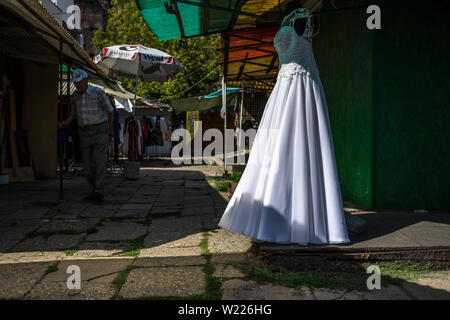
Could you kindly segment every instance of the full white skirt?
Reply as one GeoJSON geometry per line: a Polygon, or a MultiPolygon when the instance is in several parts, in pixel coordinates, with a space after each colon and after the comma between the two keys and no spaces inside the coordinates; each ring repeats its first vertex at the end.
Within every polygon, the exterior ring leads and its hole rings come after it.
{"type": "Polygon", "coordinates": [[[240,181],[218,225],[232,232],[246,235],[251,239],[278,243],[319,244],[345,243],[349,242],[336,166],[332,136],[325,96],[321,82],[304,73],[298,73],[292,76],[279,76],[276,84],[267,102],[249,157],[248,162],[240,181]]]}

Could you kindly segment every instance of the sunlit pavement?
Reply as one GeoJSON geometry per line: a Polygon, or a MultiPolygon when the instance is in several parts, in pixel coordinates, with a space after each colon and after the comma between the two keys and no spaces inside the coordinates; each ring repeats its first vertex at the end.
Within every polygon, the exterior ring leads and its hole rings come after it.
{"type": "MultiPolygon", "coordinates": [[[[222,175],[223,167],[205,165],[175,166],[167,162],[153,162],[149,167],[142,167],[139,180],[124,180],[121,175],[107,176],[105,198],[101,205],[83,201],[88,192],[83,176],[64,177],[64,200],[59,200],[58,180],[45,180],[32,183],[13,184],[0,187],[0,299],[132,299],[146,297],[185,297],[235,299],[397,299],[449,298],[450,287],[449,274],[445,272],[435,273],[426,278],[367,292],[301,288],[290,288],[274,285],[259,285],[252,281],[244,281],[242,273],[230,264],[254,259],[255,255],[251,242],[247,237],[230,233],[216,226],[227,204],[228,194],[214,190],[214,183],[206,178],[222,175]],[[80,270],[80,288],[68,288],[67,280],[71,275],[72,265],[80,270]],[[214,291],[210,288],[213,281],[221,286],[214,291]]],[[[354,238],[353,248],[381,247],[430,246],[435,247],[450,245],[448,215],[442,221],[437,218],[425,220],[419,217],[411,223],[401,219],[400,213],[390,213],[399,215],[396,223],[379,220],[377,212],[365,212],[353,208],[355,214],[365,214],[371,225],[383,224],[385,232],[379,233],[380,228],[374,226],[361,238],[354,238]]]]}

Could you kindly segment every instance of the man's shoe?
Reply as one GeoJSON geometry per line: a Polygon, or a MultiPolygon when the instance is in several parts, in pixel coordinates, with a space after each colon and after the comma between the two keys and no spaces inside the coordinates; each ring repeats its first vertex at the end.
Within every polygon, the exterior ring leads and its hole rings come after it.
{"type": "Polygon", "coordinates": [[[96,193],[91,193],[91,194],[85,197],[84,200],[89,201],[95,200],[96,197],[96,193]]]}

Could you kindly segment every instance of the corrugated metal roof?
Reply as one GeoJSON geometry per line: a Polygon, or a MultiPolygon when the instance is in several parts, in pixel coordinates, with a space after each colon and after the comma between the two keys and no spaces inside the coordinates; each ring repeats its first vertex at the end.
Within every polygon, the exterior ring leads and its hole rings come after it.
{"type": "Polygon", "coordinates": [[[106,81],[111,80],[103,71],[99,69],[81,46],[72,37],[46,10],[37,0],[1,0],[0,3],[1,10],[0,31],[3,54],[49,63],[59,64],[59,59],[60,41],[63,42],[62,49],[64,58],[64,62],[68,62],[80,65],[98,75],[106,81]],[[4,23],[13,20],[14,29],[9,28],[4,23]],[[4,35],[8,35],[4,40],[4,35]]]}

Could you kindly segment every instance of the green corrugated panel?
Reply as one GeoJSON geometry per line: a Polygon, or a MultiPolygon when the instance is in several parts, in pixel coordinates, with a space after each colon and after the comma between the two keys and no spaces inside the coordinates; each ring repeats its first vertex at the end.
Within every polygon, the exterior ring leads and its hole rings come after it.
{"type": "MultiPolygon", "coordinates": [[[[181,35],[175,14],[168,14],[164,5],[164,0],[136,0],[136,3],[144,20],[152,31],[157,37],[161,41],[180,38],[181,35]]],[[[178,3],[178,7],[180,14],[184,30],[186,36],[192,36],[201,34],[201,8],[197,6],[189,5],[181,3],[178,3]]],[[[200,0],[191,0],[193,1],[200,2],[200,0]]]]}
{"type": "MultiPolygon", "coordinates": [[[[229,25],[234,13],[220,10],[209,9],[209,15],[208,32],[217,32],[224,31],[229,25]]],[[[210,4],[221,7],[230,8],[235,9],[237,0],[211,0],[210,4]]]]}

